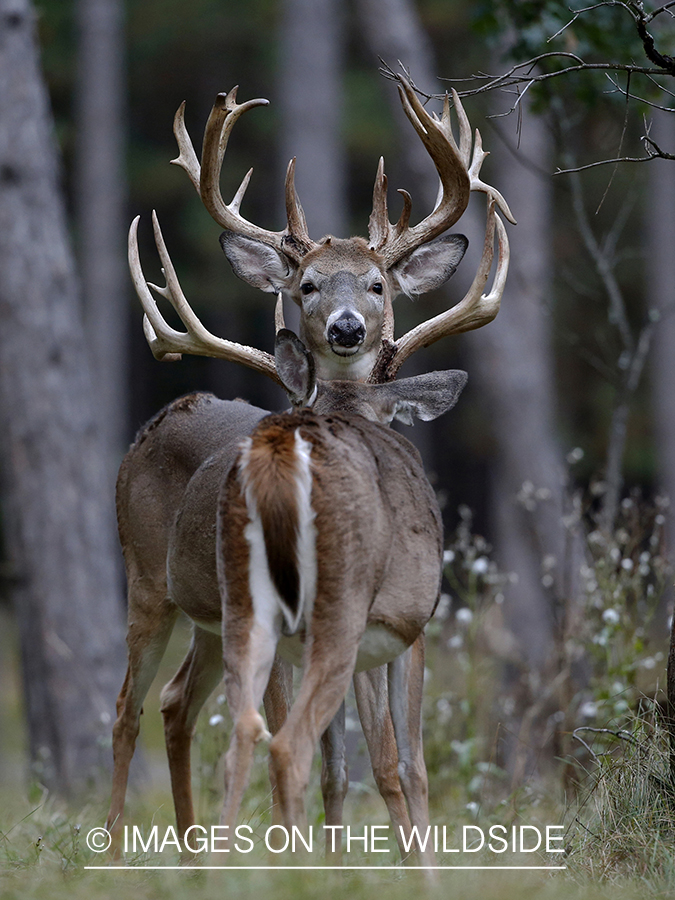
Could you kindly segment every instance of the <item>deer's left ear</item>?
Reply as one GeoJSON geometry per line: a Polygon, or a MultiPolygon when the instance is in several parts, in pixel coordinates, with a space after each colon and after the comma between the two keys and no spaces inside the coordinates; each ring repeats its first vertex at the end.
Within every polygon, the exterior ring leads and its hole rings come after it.
{"type": "Polygon", "coordinates": [[[428,373],[385,384],[373,386],[377,392],[377,402],[370,405],[379,407],[379,421],[386,423],[395,419],[412,426],[414,417],[426,422],[435,419],[454,406],[468,379],[468,374],[460,369],[428,373]]]}
{"type": "Polygon", "coordinates": [[[443,236],[416,249],[391,269],[396,291],[411,296],[421,294],[439,287],[454,273],[468,246],[468,240],[464,235],[455,234],[443,236]]]}
{"type": "Polygon", "coordinates": [[[315,400],[317,391],[314,359],[311,353],[300,339],[291,331],[287,329],[280,329],[277,333],[275,343],[275,360],[277,372],[293,406],[298,407],[304,407],[311,406],[315,400]]]}

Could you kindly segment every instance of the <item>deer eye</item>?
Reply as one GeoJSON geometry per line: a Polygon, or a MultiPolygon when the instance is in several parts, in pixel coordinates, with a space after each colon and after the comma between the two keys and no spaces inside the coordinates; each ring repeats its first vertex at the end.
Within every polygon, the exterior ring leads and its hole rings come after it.
{"type": "Polygon", "coordinates": [[[303,295],[308,295],[315,291],[315,287],[312,282],[304,282],[301,286],[300,290],[303,295]]]}
{"type": "Polygon", "coordinates": [[[383,286],[381,282],[375,282],[371,287],[371,289],[374,293],[378,294],[382,294],[383,292],[383,286]]]}

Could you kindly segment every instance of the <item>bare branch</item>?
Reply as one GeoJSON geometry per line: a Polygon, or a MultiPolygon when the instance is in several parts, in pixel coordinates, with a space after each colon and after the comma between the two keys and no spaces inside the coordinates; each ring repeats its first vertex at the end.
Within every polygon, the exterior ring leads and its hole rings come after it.
{"type": "Polygon", "coordinates": [[[659,15],[664,12],[675,6],[675,0],[671,0],[671,1],[658,8],[651,13],[646,15],[644,19],[646,23],[650,22],[659,15]]]}
{"type": "Polygon", "coordinates": [[[650,154],[649,159],[662,158],[662,159],[675,160],[675,154],[664,151],[647,133],[642,139],[649,154],[650,154]]]}
{"type": "MultiPolygon", "coordinates": [[[[627,77],[626,100],[623,124],[619,142],[619,154],[622,151],[628,126],[629,112],[628,91],[630,84],[630,73],[627,77]]],[[[596,216],[602,207],[616,175],[618,168],[618,163],[614,168],[599,204],[596,210],[596,216]]]]}
{"type": "MultiPolygon", "coordinates": [[[[497,89],[503,89],[529,83],[542,83],[566,75],[589,71],[598,71],[650,75],[654,76],[667,74],[660,68],[617,63],[589,63],[574,54],[562,52],[552,52],[539,55],[524,63],[516,64],[509,71],[497,76],[490,76],[478,74],[467,78],[455,80],[464,83],[490,79],[486,83],[472,89],[458,90],[460,98],[482,94],[497,89]],[[571,58],[578,61],[576,65],[569,66],[550,72],[543,72],[532,74],[533,70],[545,60],[555,57],[571,58]]],[[[439,99],[441,95],[418,92],[427,99],[439,99]]]]}
{"type": "MultiPolygon", "coordinates": [[[[647,76],[647,80],[655,87],[662,91],[667,96],[675,98],[675,92],[669,90],[663,85],[659,84],[653,76],[647,76]]],[[[667,110],[673,112],[672,107],[668,107],[667,110]]]]}
{"type": "Polygon", "coordinates": [[[581,738],[576,732],[573,732],[572,737],[580,743],[588,752],[593,758],[597,762],[599,762],[599,758],[588,743],[581,738]]]}
{"type": "Polygon", "coordinates": [[[675,58],[661,53],[656,49],[654,37],[648,32],[646,27],[648,20],[640,3],[635,5],[635,13],[636,27],[643,44],[644,51],[648,59],[660,67],[666,72],[671,75],[675,75],[675,58]]]}
{"type": "MultiPolygon", "coordinates": [[[[565,51],[554,51],[540,54],[524,62],[515,64],[507,71],[498,75],[479,73],[464,79],[441,79],[468,86],[458,91],[460,97],[476,95],[499,89],[510,93],[514,88],[519,96],[508,111],[499,115],[504,116],[520,109],[522,95],[535,84],[542,84],[552,79],[563,76],[596,71],[605,72],[613,86],[628,99],[646,103],[654,108],[670,109],[632,94],[629,89],[631,76],[640,74],[648,78],[661,90],[670,95],[669,91],[655,80],[655,76],[675,76],[675,58],[657,50],[654,38],[647,30],[647,25],[664,12],[675,18],[669,11],[675,6],[675,2],[666,3],[647,14],[641,2],[625,2],[621,0],[606,0],[578,10],[572,10],[572,18],[547,40],[549,42],[560,36],[583,15],[604,7],[619,7],[627,11],[633,19],[647,59],[659,68],[614,62],[587,62],[576,54],[565,51]],[[625,91],[610,74],[626,73],[629,85],[625,91]],[[572,65],[565,65],[563,61],[570,61],[572,65]],[[540,71],[550,69],[553,64],[553,71],[540,71]]],[[[639,160],[618,156],[614,159],[605,161],[600,164],[639,160]]],[[[427,99],[437,96],[422,92],[415,88],[421,96],[427,99]]],[[[645,160],[653,158],[650,152],[645,160]]]]}

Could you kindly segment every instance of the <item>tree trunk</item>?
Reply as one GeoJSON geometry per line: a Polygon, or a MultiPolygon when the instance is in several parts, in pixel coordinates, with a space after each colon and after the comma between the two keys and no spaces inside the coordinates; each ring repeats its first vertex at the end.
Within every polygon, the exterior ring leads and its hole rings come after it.
{"type": "Polygon", "coordinates": [[[50,108],[38,61],[33,6],[26,0],[0,0],[0,339],[0,442],[5,541],[13,577],[13,599],[19,627],[31,756],[39,779],[60,793],[85,786],[107,762],[115,695],[120,684],[124,660],[121,617],[115,582],[115,540],[112,498],[105,493],[104,453],[81,318],[76,279],[67,233],[50,108]]]}
{"type": "Polygon", "coordinates": [[[128,372],[127,349],[129,279],[126,266],[124,207],[126,195],[124,175],[124,79],[123,6],[120,0],[79,0],[76,9],[79,29],[78,58],[79,63],[76,111],[77,130],[76,185],[76,217],[79,259],[87,341],[98,402],[101,431],[105,446],[110,490],[114,489],[117,470],[127,439],[128,372]]]}
{"type": "Polygon", "coordinates": [[[343,39],[343,6],[336,0],[283,0],[282,10],[279,85],[279,97],[281,121],[280,158],[284,173],[289,159],[296,157],[296,187],[306,214],[309,231],[315,241],[327,233],[347,238],[347,222],[344,149],[341,135],[343,39]]]}
{"type": "MultiPolygon", "coordinates": [[[[660,318],[652,339],[651,372],[653,387],[655,433],[660,487],[671,500],[669,538],[670,549],[675,551],[675,392],[673,388],[675,380],[675,252],[675,161],[656,160],[650,163],[645,225],[647,249],[647,308],[657,310],[660,318]]],[[[658,144],[671,152],[675,152],[675,115],[660,115],[655,111],[652,135],[658,144]]]]}
{"type": "MultiPolygon", "coordinates": [[[[659,485],[669,499],[667,538],[671,562],[675,557],[675,390],[675,260],[675,162],[656,160],[650,163],[645,227],[647,250],[647,307],[657,311],[660,317],[652,339],[651,368],[653,406],[659,485]]],[[[668,722],[671,738],[671,770],[675,778],[675,620],[674,616],[668,663],[667,687],[668,701],[668,722]]],[[[668,152],[675,152],[675,116],[655,112],[651,135],[655,141],[668,152]]],[[[672,589],[668,593],[672,605],[672,589]]]]}
{"type": "Polygon", "coordinates": [[[519,225],[509,231],[511,264],[499,318],[491,325],[466,337],[488,405],[498,445],[492,473],[494,522],[502,567],[517,574],[518,582],[508,591],[508,622],[517,632],[530,664],[541,669],[551,654],[553,595],[563,595],[567,537],[563,522],[565,495],[563,480],[564,464],[555,439],[555,399],[550,311],[545,308],[551,285],[551,183],[542,172],[550,171],[551,150],[544,119],[526,111],[521,141],[524,151],[511,151],[494,140],[491,146],[493,164],[490,176],[510,200],[519,225]],[[542,565],[547,556],[551,574],[558,577],[549,591],[542,586],[542,565]]]}

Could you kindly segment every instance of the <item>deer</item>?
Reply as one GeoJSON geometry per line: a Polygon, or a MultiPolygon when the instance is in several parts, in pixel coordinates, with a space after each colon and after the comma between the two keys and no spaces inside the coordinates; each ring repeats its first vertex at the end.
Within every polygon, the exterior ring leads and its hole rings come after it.
{"type": "MultiPolygon", "coordinates": [[[[226,207],[217,182],[232,126],[244,111],[267,100],[236,104],[236,90],[217,96],[205,133],[201,167],[185,130],[182,106],[174,123],[181,156],[175,161],[186,169],[212,215],[226,231],[221,242],[236,272],[252,284],[277,295],[276,330],[283,328],[282,294],[300,304],[300,334],[315,360],[317,378],[376,383],[392,381],[405,358],[443,336],[486,325],[497,314],[508,267],[508,239],[494,204],[513,220],[502,196],[479,180],[484,155],[478,131],[472,153],[469,123],[456,94],[454,100],[460,124],[460,143],[454,143],[447,100],[441,120],[428,115],[402,75],[399,93],[406,113],[428,148],[441,177],[440,199],[431,215],[416,226],[409,226],[411,200],[404,192],[404,210],[396,225],[389,224],[383,163],[378,164],[369,240],[325,238],[317,244],[310,240],[294,185],[293,161],[286,178],[287,226],[283,232],[267,232],[242,219],[239,209],[251,172],[226,207]],[[488,193],[486,235],[482,258],[471,288],[460,303],[394,341],[392,298],[398,292],[421,293],[449,277],[467,245],[463,237],[437,238],[460,217],[472,189],[488,193]],[[491,291],[483,294],[493,260],[496,231],[499,258],[491,291]]],[[[113,731],[114,773],[108,828],[120,833],[129,766],[133,755],[143,701],[156,672],[179,612],[165,569],[177,520],[196,476],[219,452],[232,463],[237,445],[268,412],[242,403],[198,395],[173,402],[142,429],[120,469],[117,491],[118,521],[129,586],[129,664],[117,706],[118,715],[113,731]]],[[[272,355],[210,335],[193,312],[181,289],[154,213],[155,240],[166,279],[165,288],[144,281],[137,244],[138,217],[130,228],[129,257],[132,279],[144,309],[143,329],[155,358],[174,361],[186,353],[231,359],[282,383],[272,355]],[[152,292],[172,303],[187,331],[176,331],[165,322],[152,292]]],[[[194,637],[185,662],[161,695],[167,748],[178,828],[185,831],[194,821],[190,784],[190,741],[197,713],[222,675],[220,636],[201,627],[196,610],[194,637]]],[[[357,703],[378,784],[394,823],[411,828],[399,774],[403,767],[396,754],[388,709],[386,672],[378,668],[355,677],[357,703]]],[[[325,763],[322,779],[327,822],[339,823],[346,784],[340,712],[321,740],[325,763]]],[[[287,667],[274,666],[264,706],[272,733],[282,726],[290,704],[287,667]]],[[[194,574],[212,595],[216,579],[213,498],[206,497],[210,525],[203,535],[203,554],[195,556],[194,574]]],[[[423,645],[420,637],[408,652],[407,705],[412,722],[420,720],[423,645]]],[[[406,773],[408,804],[425,806],[424,767],[420,741],[410,751],[406,773]]]]}
{"type": "MultiPolygon", "coordinates": [[[[440,511],[416,449],[406,438],[386,427],[395,417],[407,422],[412,414],[429,421],[454,406],[468,376],[462,371],[436,372],[376,385],[337,381],[317,382],[313,357],[291,331],[281,329],[276,338],[276,367],[293,406],[293,411],[265,417],[242,443],[218,494],[216,545],[218,581],[222,612],[213,606],[211,623],[222,628],[226,696],[234,723],[225,769],[226,793],[220,825],[234,829],[248,778],[255,744],[270,737],[259,710],[277,652],[295,664],[302,663],[302,680],[289,716],[270,742],[271,770],[285,827],[306,827],[303,799],[315,746],[339,710],[354,673],[388,664],[391,714],[399,759],[409,757],[408,712],[401,687],[404,676],[403,659],[433,613],[439,597],[442,572],[443,536],[440,511]]],[[[193,585],[190,573],[181,572],[186,550],[169,562],[169,576],[177,586],[177,602],[192,616],[193,585]]],[[[193,533],[191,516],[185,525],[177,524],[177,542],[189,547],[193,533]]],[[[221,472],[204,475],[212,491],[221,472]]]]}

